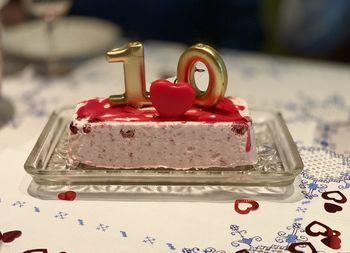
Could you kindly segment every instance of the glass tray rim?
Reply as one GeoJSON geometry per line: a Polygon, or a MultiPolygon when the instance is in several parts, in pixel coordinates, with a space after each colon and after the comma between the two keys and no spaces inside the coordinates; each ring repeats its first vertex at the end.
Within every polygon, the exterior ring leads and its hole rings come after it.
{"type": "MultiPolygon", "coordinates": [[[[57,144],[67,124],[60,122],[62,128],[58,127],[58,133],[50,137],[50,134],[55,130],[53,127],[64,119],[68,122],[69,118],[65,118],[62,114],[67,111],[73,110],[73,106],[66,106],[53,112],[33,148],[24,165],[26,172],[32,176],[34,181],[39,184],[55,185],[62,184],[70,185],[95,184],[110,184],[114,185],[119,184],[123,185],[127,184],[134,185],[230,185],[247,185],[258,186],[256,185],[268,186],[287,185],[293,183],[294,179],[301,171],[303,167],[303,163],[292,137],[280,112],[273,110],[261,108],[250,108],[251,113],[268,113],[278,125],[286,143],[288,150],[279,150],[279,153],[290,152],[291,157],[283,162],[292,164],[288,171],[261,174],[263,173],[256,171],[250,171],[247,175],[247,169],[240,170],[236,168],[232,170],[217,168],[214,170],[207,169],[201,170],[187,170],[183,171],[167,169],[130,169],[126,170],[110,169],[90,169],[63,171],[62,170],[52,171],[45,170],[48,165],[42,163],[36,164],[38,157],[46,152],[50,157],[56,146],[52,147],[53,144],[57,144]],[[241,177],[245,177],[264,176],[266,178],[258,183],[248,181],[240,182],[236,179],[232,180],[232,176],[241,177]],[[204,179],[198,181],[184,180],[170,180],[169,182],[162,178],[178,179],[178,177],[189,176],[193,179],[197,179],[198,173],[204,179]],[[50,150],[45,150],[44,147],[45,142],[51,142],[50,150]],[[218,179],[213,180],[217,175],[218,179]],[[113,180],[108,180],[111,176],[113,180]]],[[[288,166],[284,163],[283,166],[288,166]]]]}

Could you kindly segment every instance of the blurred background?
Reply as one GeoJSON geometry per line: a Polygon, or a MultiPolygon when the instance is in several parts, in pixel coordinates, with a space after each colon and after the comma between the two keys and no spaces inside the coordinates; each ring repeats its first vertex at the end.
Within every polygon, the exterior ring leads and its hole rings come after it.
{"type": "MultiPolygon", "coordinates": [[[[11,31],[11,27],[22,24],[31,20],[40,18],[49,23],[51,18],[55,19],[60,16],[79,16],[92,17],[107,21],[117,26],[119,32],[114,36],[123,37],[124,41],[135,40],[152,40],[171,41],[189,44],[200,42],[205,42],[218,48],[231,48],[241,50],[255,51],[270,54],[276,54],[344,62],[350,62],[350,1],[346,0],[217,0],[169,0],[165,1],[155,0],[146,1],[142,0],[73,0],[12,0],[3,2],[1,12],[2,22],[5,30],[11,31]],[[48,2],[53,6],[46,6],[48,2]]],[[[27,55],[17,49],[10,38],[10,42],[5,39],[5,52],[16,56],[27,55]]],[[[35,28],[27,26],[27,31],[31,30],[35,38],[35,28]]],[[[110,46],[108,41],[99,40],[106,46],[110,46]]],[[[92,25],[88,30],[99,29],[92,25]]],[[[49,33],[50,28],[45,28],[49,33]]],[[[98,42],[99,38],[93,38],[98,42]]],[[[22,39],[21,44],[26,43],[22,39]]],[[[33,56],[28,58],[40,58],[33,56]]],[[[17,34],[17,39],[21,36],[17,34]]]]}

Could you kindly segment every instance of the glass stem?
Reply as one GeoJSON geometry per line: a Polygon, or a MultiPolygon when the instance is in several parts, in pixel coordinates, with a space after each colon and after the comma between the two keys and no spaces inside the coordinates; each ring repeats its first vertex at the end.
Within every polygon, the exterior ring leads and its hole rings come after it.
{"type": "Polygon", "coordinates": [[[54,37],[54,18],[49,18],[45,21],[46,23],[46,30],[48,42],[48,52],[47,67],[48,73],[53,73],[55,70],[56,65],[57,61],[55,44],[54,37]]]}

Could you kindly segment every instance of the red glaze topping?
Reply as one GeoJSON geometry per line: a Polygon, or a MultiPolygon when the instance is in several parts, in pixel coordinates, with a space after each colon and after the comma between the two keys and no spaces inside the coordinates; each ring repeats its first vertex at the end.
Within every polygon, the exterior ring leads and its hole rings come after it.
{"type": "MultiPolygon", "coordinates": [[[[104,99],[95,98],[90,100],[84,101],[82,106],[77,110],[77,120],[86,119],[90,122],[159,122],[165,122],[178,121],[184,123],[189,122],[202,122],[206,123],[229,122],[239,123],[239,124],[247,126],[242,128],[249,129],[248,124],[252,120],[248,117],[244,117],[240,115],[239,111],[245,109],[245,107],[241,105],[235,105],[231,99],[225,98],[221,99],[215,106],[204,108],[206,107],[193,107],[184,114],[178,117],[171,118],[167,117],[161,117],[153,106],[140,109],[128,106],[111,106],[109,102],[108,98],[104,99]]],[[[250,131],[247,131],[246,152],[249,152],[251,148],[251,140],[250,131]]],[[[236,131],[237,134],[240,131],[236,131]]]]}
{"type": "Polygon", "coordinates": [[[84,105],[79,108],[77,112],[77,119],[87,119],[91,122],[106,122],[110,121],[121,122],[160,122],[177,121],[186,122],[186,121],[211,123],[222,122],[233,122],[246,123],[252,121],[247,117],[242,117],[239,112],[239,110],[243,110],[245,106],[236,106],[229,98],[223,98],[219,103],[214,106],[206,108],[202,107],[193,107],[181,116],[173,118],[163,117],[159,116],[154,107],[145,107],[141,109],[128,106],[111,106],[108,99],[100,99],[96,98],[91,100],[83,101],[84,105]]]}

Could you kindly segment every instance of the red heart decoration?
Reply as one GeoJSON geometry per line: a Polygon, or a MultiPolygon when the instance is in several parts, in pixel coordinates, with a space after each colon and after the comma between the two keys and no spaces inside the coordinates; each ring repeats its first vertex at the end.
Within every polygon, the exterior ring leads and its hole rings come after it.
{"type": "Polygon", "coordinates": [[[17,238],[21,236],[22,234],[22,232],[18,230],[13,230],[15,231],[10,231],[5,233],[0,236],[0,239],[5,243],[9,243],[13,241],[17,238]]]}
{"type": "Polygon", "coordinates": [[[304,251],[305,248],[303,250],[303,251],[297,250],[296,247],[301,246],[306,246],[310,249],[312,253],[317,253],[317,251],[313,245],[309,242],[298,242],[296,243],[292,243],[288,248],[289,251],[293,253],[303,253],[307,251],[304,251]]]}
{"type": "Polygon", "coordinates": [[[177,83],[175,84],[167,80],[157,80],[152,83],[150,89],[150,100],[160,116],[174,118],[178,117],[182,115],[192,107],[196,97],[196,94],[194,89],[190,84],[186,83],[177,83]]]}
{"type": "Polygon", "coordinates": [[[237,199],[239,200],[235,200],[234,208],[237,213],[242,214],[247,214],[251,211],[258,209],[259,205],[255,200],[247,199],[237,199]],[[248,204],[250,204],[250,206],[245,209],[242,209],[238,206],[243,203],[248,204]]]}
{"type": "Polygon", "coordinates": [[[335,204],[329,203],[325,203],[324,206],[325,210],[330,213],[334,213],[338,211],[342,211],[343,208],[340,206],[335,204]]]}
{"type": "Polygon", "coordinates": [[[62,200],[73,201],[76,197],[76,192],[72,191],[65,191],[67,192],[62,192],[58,194],[58,199],[62,200]]]}
{"type": "Polygon", "coordinates": [[[337,203],[346,203],[347,201],[347,199],[345,195],[339,191],[330,191],[326,192],[323,192],[321,196],[323,196],[321,197],[327,200],[332,200],[336,202],[337,203]],[[333,197],[330,196],[335,194],[338,194],[341,198],[342,199],[337,199],[333,197]]]}

